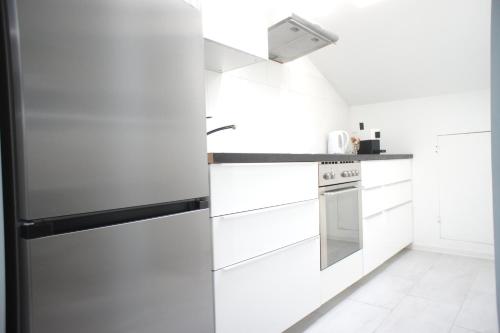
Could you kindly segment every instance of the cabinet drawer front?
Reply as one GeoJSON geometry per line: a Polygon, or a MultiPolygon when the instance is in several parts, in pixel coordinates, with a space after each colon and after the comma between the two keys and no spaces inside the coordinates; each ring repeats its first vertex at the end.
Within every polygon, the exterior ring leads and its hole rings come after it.
{"type": "Polygon", "coordinates": [[[321,289],[321,303],[325,303],[359,280],[363,275],[363,259],[362,250],[349,256],[320,272],[321,289]]]}
{"type": "Polygon", "coordinates": [[[412,178],[412,159],[402,159],[400,160],[365,161],[361,161],[362,186],[365,188],[369,188],[407,180],[412,178]]]}
{"type": "Polygon", "coordinates": [[[408,203],[394,207],[379,214],[363,219],[363,266],[365,275],[382,264],[388,259],[396,254],[405,247],[412,243],[413,239],[413,224],[412,201],[408,203]]]}
{"type": "Polygon", "coordinates": [[[318,163],[271,163],[269,164],[214,164],[210,166],[211,216],[218,216],[291,203],[318,198],[318,163]]]}
{"type": "Polygon", "coordinates": [[[389,209],[396,206],[406,203],[412,200],[412,185],[411,181],[407,181],[398,183],[386,186],[383,188],[384,196],[384,209],[389,209]]]}
{"type": "Polygon", "coordinates": [[[241,213],[212,218],[214,257],[214,270],[257,256],[315,236],[319,234],[319,206],[318,199],[241,213]]]}
{"type": "Polygon", "coordinates": [[[387,260],[391,255],[391,242],[389,239],[390,235],[388,225],[386,213],[382,213],[363,220],[363,271],[365,275],[367,274],[387,260]]]}
{"type": "Polygon", "coordinates": [[[395,183],[379,187],[364,189],[362,192],[362,211],[365,218],[405,203],[412,201],[412,181],[403,181],[405,182],[395,183]]]}
{"type": "Polygon", "coordinates": [[[270,333],[281,332],[300,320],[319,306],[319,274],[320,270],[319,253],[319,238],[315,237],[265,255],[214,272],[216,320],[216,329],[218,333],[232,333],[236,332],[247,333],[270,333]]]}
{"type": "Polygon", "coordinates": [[[362,190],[362,211],[363,217],[368,217],[381,212],[384,210],[385,205],[384,192],[382,187],[373,188],[367,189],[362,190]]]}
{"type": "Polygon", "coordinates": [[[388,228],[391,232],[391,243],[392,251],[396,253],[413,242],[413,218],[412,203],[410,202],[396,207],[387,211],[387,222],[388,228]]]}

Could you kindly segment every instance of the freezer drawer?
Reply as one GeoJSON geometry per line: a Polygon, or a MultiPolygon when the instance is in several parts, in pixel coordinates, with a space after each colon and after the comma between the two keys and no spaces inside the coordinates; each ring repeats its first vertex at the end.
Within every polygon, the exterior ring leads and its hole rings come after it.
{"type": "Polygon", "coordinates": [[[24,321],[30,327],[25,327],[24,332],[35,333],[69,332],[74,333],[132,333],[185,332],[214,332],[214,326],[210,224],[207,209],[157,218],[108,227],[24,241],[22,247],[30,268],[24,271],[24,278],[28,280],[28,289],[24,290],[26,309],[24,321]]]}

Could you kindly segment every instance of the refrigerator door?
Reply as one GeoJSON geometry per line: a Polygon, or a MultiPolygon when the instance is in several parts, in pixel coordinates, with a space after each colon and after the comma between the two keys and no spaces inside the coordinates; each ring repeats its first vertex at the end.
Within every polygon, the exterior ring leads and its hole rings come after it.
{"type": "Polygon", "coordinates": [[[31,240],[23,240],[24,255],[29,267],[24,272],[24,278],[32,281],[30,289],[24,290],[26,310],[23,322],[28,326],[22,331],[28,333],[51,333],[60,332],[83,333],[132,333],[185,332],[214,332],[213,298],[210,225],[208,209],[114,226],[31,240]]]}
{"type": "Polygon", "coordinates": [[[9,0],[11,32],[11,45],[17,78],[15,110],[18,121],[19,180],[20,208],[21,218],[28,220],[168,202],[208,196],[208,189],[204,105],[203,44],[200,11],[183,0],[25,0],[21,1],[9,0]]]}

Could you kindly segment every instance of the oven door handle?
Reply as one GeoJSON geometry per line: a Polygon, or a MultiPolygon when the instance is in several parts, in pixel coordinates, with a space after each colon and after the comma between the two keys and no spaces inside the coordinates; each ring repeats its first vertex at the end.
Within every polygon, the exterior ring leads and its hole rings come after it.
{"type": "Polygon", "coordinates": [[[333,196],[345,193],[356,191],[360,191],[360,188],[356,187],[351,187],[351,188],[335,190],[333,190],[326,192],[325,192],[320,195],[329,196],[333,196]]]}

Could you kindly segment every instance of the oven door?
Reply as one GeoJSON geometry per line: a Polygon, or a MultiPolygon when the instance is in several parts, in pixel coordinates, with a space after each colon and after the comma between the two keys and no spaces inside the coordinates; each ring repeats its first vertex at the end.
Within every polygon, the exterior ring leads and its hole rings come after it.
{"type": "Polygon", "coordinates": [[[358,251],[362,248],[361,207],[361,190],[359,181],[349,183],[330,186],[320,188],[319,192],[320,202],[320,225],[321,247],[321,268],[322,270],[358,251]]]}

